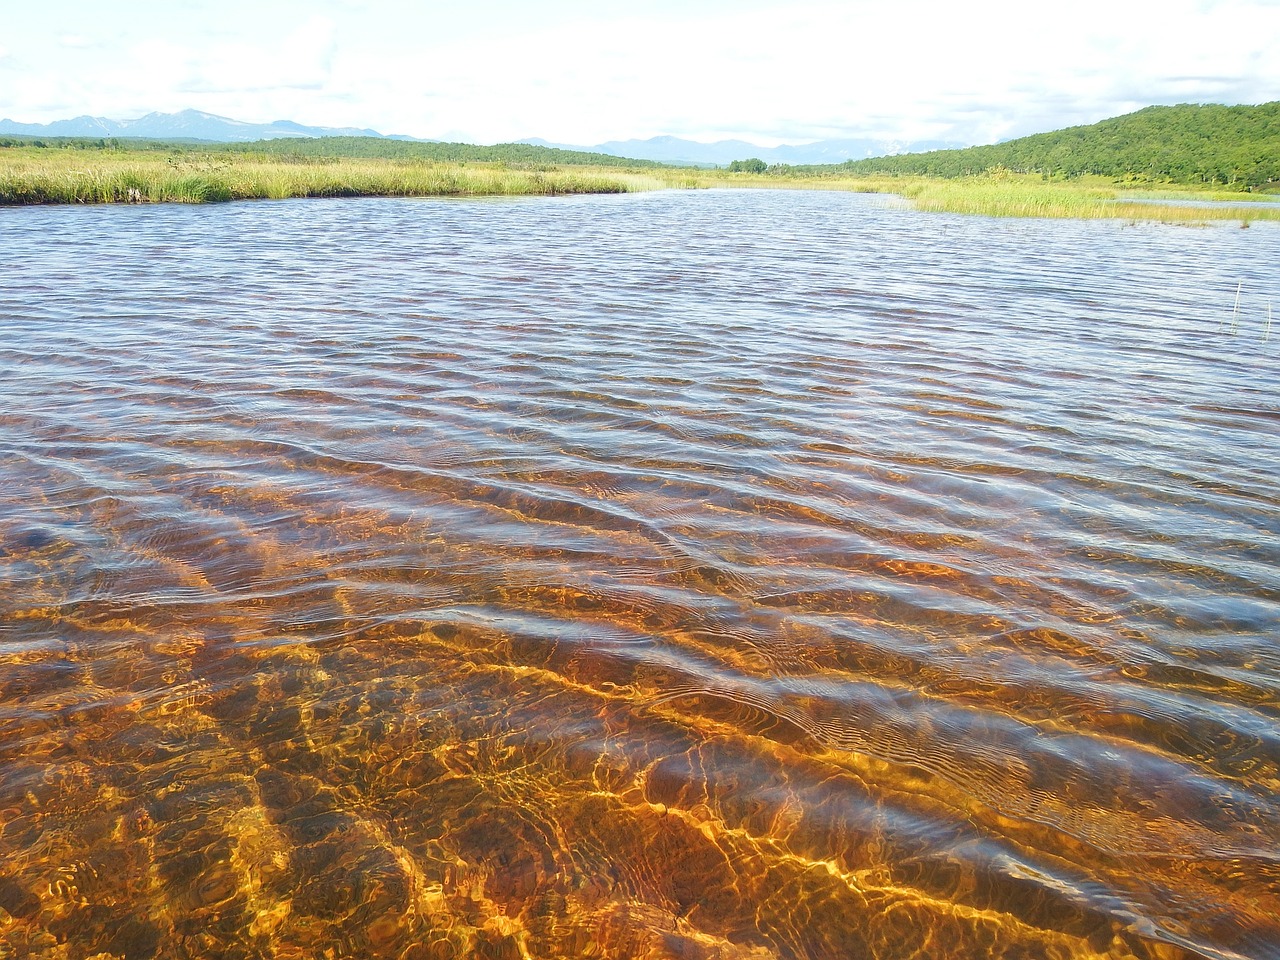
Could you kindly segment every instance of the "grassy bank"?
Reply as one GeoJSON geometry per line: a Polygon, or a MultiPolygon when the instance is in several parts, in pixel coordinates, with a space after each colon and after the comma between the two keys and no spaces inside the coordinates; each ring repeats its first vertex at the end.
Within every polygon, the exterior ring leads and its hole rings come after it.
{"type": "Polygon", "coordinates": [[[694,175],[698,186],[847,190],[857,192],[895,194],[906,198],[917,210],[1005,217],[1144,220],[1177,223],[1203,223],[1211,221],[1234,221],[1246,224],[1256,220],[1280,220],[1280,203],[1261,195],[1210,189],[1197,190],[1181,185],[1162,189],[1146,183],[1139,190],[1103,177],[1085,177],[1060,180],[998,171],[977,176],[950,178],[903,176],[798,175],[779,172],[756,174],[709,171],[694,175]]]}
{"type": "Polygon", "coordinates": [[[1052,218],[1150,220],[1165,222],[1193,223],[1221,220],[1247,222],[1264,219],[1280,220],[1280,204],[1243,194],[1208,190],[1202,191],[1145,189],[1139,192],[1096,178],[1062,181],[1044,180],[1038,176],[974,176],[947,180],[912,178],[897,190],[920,210],[1006,217],[1047,217],[1052,218]]]}
{"type": "Polygon", "coordinates": [[[191,154],[132,151],[83,151],[13,147],[0,149],[0,204],[36,204],[170,202],[198,203],[250,199],[281,199],[291,197],[552,195],[592,193],[617,193],[660,188],[667,185],[646,172],[578,167],[511,168],[501,164],[469,164],[400,159],[269,157],[230,153],[191,154]]]}

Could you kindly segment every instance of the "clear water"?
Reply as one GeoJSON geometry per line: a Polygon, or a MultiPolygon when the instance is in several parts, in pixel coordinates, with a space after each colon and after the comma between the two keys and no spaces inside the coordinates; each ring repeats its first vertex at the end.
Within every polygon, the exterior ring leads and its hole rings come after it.
{"type": "Polygon", "coordinates": [[[1280,231],[924,216],[874,197],[815,193],[706,192],[505,201],[295,201],[224,206],[0,209],[0,958],[193,957],[1152,958],[1280,958],[1280,331],[1267,332],[1267,303],[1280,300],[1280,231]]]}

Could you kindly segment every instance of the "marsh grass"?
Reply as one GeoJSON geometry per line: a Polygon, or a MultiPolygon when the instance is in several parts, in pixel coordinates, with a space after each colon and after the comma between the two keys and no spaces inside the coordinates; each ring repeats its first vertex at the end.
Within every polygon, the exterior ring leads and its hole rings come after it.
{"type": "Polygon", "coordinates": [[[889,190],[907,198],[917,210],[1005,217],[1027,217],[1204,223],[1210,221],[1238,221],[1245,225],[1254,220],[1280,220],[1280,204],[1263,202],[1241,204],[1238,194],[1181,191],[1145,191],[1141,197],[1134,197],[1115,184],[1099,182],[1100,178],[1078,181],[1051,181],[1040,177],[995,176],[948,179],[905,178],[894,182],[880,181],[872,185],[876,191],[889,190]]]}
{"type": "Polygon", "coordinates": [[[108,152],[56,151],[26,148],[0,148],[0,204],[150,203],[155,202],[205,203],[245,199],[280,199],[292,197],[549,195],[630,192],[662,188],[666,183],[645,173],[579,167],[518,169],[499,164],[467,164],[398,159],[274,158],[247,155],[157,156],[140,152],[108,152]]]}

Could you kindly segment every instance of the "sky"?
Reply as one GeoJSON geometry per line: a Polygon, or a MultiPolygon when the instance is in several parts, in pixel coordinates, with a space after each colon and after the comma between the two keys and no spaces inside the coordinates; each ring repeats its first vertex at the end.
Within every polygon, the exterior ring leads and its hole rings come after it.
{"type": "Polygon", "coordinates": [[[312,125],[369,127],[385,133],[486,144],[535,137],[570,145],[669,135],[707,142],[735,137],[766,146],[845,137],[985,143],[1099,120],[1151,105],[1191,102],[1259,103],[1280,99],[1280,0],[1074,0],[1070,3],[1006,2],[699,0],[471,0],[467,3],[428,0],[219,0],[215,2],[51,0],[11,4],[0,32],[0,118],[43,123],[85,114],[121,119],[191,108],[250,122],[289,120],[312,125]]]}

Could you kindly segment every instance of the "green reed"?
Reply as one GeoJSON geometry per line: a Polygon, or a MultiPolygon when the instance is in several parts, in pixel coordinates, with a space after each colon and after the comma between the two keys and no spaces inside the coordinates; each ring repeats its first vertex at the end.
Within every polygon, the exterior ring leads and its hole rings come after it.
{"type": "Polygon", "coordinates": [[[1246,226],[1253,220],[1280,220],[1280,204],[1259,200],[1251,203],[1248,195],[1205,192],[1147,190],[1136,196],[1119,185],[1096,178],[1079,181],[1056,181],[1012,175],[948,179],[912,177],[833,181],[831,187],[870,192],[894,193],[903,196],[918,210],[1000,217],[1094,219],[1115,219],[1193,224],[1214,221],[1237,221],[1246,226]],[[1213,205],[1192,206],[1179,201],[1211,201],[1213,205]]]}
{"type": "Polygon", "coordinates": [[[1243,201],[1249,208],[1243,208],[1240,194],[1225,195],[1212,192],[1194,193],[1184,190],[1167,193],[1149,190],[1136,197],[1118,185],[1087,181],[1052,181],[1035,177],[988,176],[946,180],[913,180],[903,183],[899,191],[919,210],[974,214],[1002,217],[1043,217],[1056,218],[1150,220],[1165,222],[1196,223],[1218,220],[1239,221],[1246,224],[1252,220],[1280,220],[1280,204],[1243,201]],[[1205,206],[1179,205],[1185,200],[1214,201],[1219,205],[1205,206]]]}

